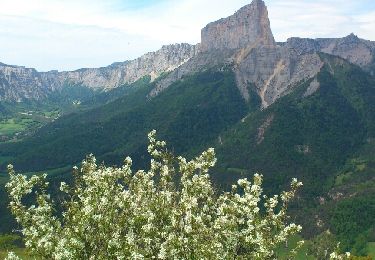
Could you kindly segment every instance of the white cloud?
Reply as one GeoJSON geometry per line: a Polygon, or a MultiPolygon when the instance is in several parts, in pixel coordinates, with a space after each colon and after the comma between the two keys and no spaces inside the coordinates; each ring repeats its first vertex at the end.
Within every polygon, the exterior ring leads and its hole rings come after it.
{"type": "Polygon", "coordinates": [[[312,2],[304,1],[290,0],[288,1],[274,1],[269,8],[271,23],[277,40],[284,41],[288,38],[293,36],[314,38],[323,37],[341,37],[350,33],[355,29],[351,24],[351,17],[343,13],[349,8],[347,3],[337,6],[337,1],[334,0],[330,1],[316,1],[312,2]]]}
{"type": "MultiPolygon", "coordinates": [[[[229,15],[233,13],[243,5],[248,4],[251,0],[170,0],[160,1],[141,9],[128,9],[123,0],[0,0],[0,61],[6,63],[24,65],[37,68],[41,70],[58,69],[70,70],[82,67],[91,67],[104,66],[116,61],[135,58],[146,52],[158,49],[163,44],[182,42],[196,43],[200,41],[200,29],[210,22],[229,15]]],[[[276,40],[283,41],[292,36],[307,37],[341,37],[353,32],[364,38],[375,40],[375,9],[358,8],[369,0],[348,1],[334,0],[266,0],[270,16],[271,24],[276,40]]]]}
{"type": "Polygon", "coordinates": [[[368,39],[375,40],[375,10],[373,10],[365,14],[357,15],[353,17],[353,21],[357,24],[358,28],[358,34],[362,37],[366,39],[368,39]]]}

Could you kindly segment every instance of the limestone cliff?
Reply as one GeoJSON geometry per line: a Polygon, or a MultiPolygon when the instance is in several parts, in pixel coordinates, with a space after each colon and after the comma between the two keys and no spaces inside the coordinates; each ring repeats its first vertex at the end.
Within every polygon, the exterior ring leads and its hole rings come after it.
{"type": "Polygon", "coordinates": [[[174,71],[166,78],[160,82],[152,92],[151,90],[150,96],[155,96],[172,83],[185,75],[197,72],[210,67],[227,64],[231,66],[236,76],[237,85],[246,101],[249,97],[249,91],[251,87],[258,93],[262,100],[262,108],[267,107],[280,97],[286,94],[299,82],[314,77],[319,71],[323,64],[320,60],[318,55],[314,54],[306,54],[300,55],[294,50],[290,48],[278,46],[275,42],[271,31],[267,8],[262,0],[254,0],[251,4],[242,8],[233,15],[209,24],[202,31],[200,54],[195,56],[191,60],[174,71]]]}
{"type": "Polygon", "coordinates": [[[4,100],[9,101],[14,101],[19,102],[25,99],[41,99],[47,96],[49,92],[49,86],[44,84],[42,76],[35,69],[16,66],[11,66],[0,63],[0,101],[4,100]]]}
{"type": "Polygon", "coordinates": [[[198,49],[195,45],[185,44],[174,44],[172,45],[164,46],[158,51],[148,53],[135,60],[115,63],[107,67],[99,68],[88,68],[65,72],[52,71],[46,72],[39,72],[32,68],[27,68],[19,66],[12,66],[0,63],[0,100],[15,101],[19,102],[26,99],[40,100],[46,97],[51,93],[60,89],[66,84],[77,84],[98,90],[109,89],[115,88],[126,83],[131,83],[145,76],[149,75],[153,81],[160,73],[171,71],[178,67],[196,55],[198,49]]]}
{"type": "MultiPolygon", "coordinates": [[[[266,108],[273,103],[280,97],[291,92],[298,83],[314,78],[324,64],[317,52],[323,52],[346,59],[375,75],[375,42],[363,40],[352,34],[344,38],[332,39],[313,39],[291,38],[285,43],[276,43],[271,30],[267,7],[262,0],[253,0],[251,4],[245,6],[229,17],[210,23],[201,30],[201,43],[197,45],[181,44],[168,45],[155,52],[148,53],[137,59],[113,64],[107,67],[82,69],[76,71],[64,72],[53,71],[40,73],[34,69],[0,64],[0,100],[21,101],[25,99],[41,99],[62,88],[66,83],[77,84],[98,90],[109,90],[127,83],[131,83],[149,74],[152,80],[164,72],[170,72],[166,77],[159,81],[153,90],[149,94],[150,98],[156,96],[173,83],[187,75],[203,71],[209,68],[224,66],[232,68],[237,80],[237,85],[244,99],[248,100],[250,91],[257,92],[262,101],[262,108],[266,108]]],[[[316,90],[320,83],[316,81],[306,95],[310,95],[316,90]]]]}
{"type": "Polygon", "coordinates": [[[223,49],[237,49],[244,48],[250,44],[256,43],[264,45],[275,45],[275,43],[270,27],[267,8],[262,0],[254,0],[251,4],[244,6],[233,15],[209,24],[201,30],[201,51],[204,52],[216,49],[220,50],[223,49]]]}
{"type": "Polygon", "coordinates": [[[193,57],[197,52],[196,46],[188,44],[175,44],[173,45],[163,46],[160,50],[146,54],[137,59],[120,63],[115,63],[107,67],[102,68],[82,69],[71,72],[62,72],[60,75],[60,80],[66,80],[73,83],[79,84],[93,88],[100,88],[109,89],[117,87],[126,83],[131,83],[147,75],[150,75],[152,80],[159,76],[161,73],[171,71],[175,69],[193,57]]]}
{"type": "Polygon", "coordinates": [[[293,48],[301,54],[309,52],[321,52],[341,57],[353,63],[374,74],[375,52],[375,42],[370,41],[358,38],[354,33],[342,38],[326,38],[314,39],[292,38],[288,39],[286,44],[289,48],[293,48]]]}
{"type": "MultiPolygon", "coordinates": [[[[252,3],[242,8],[233,15],[209,24],[202,30],[200,53],[174,71],[166,78],[159,82],[155,89],[150,92],[150,96],[155,96],[165,89],[173,82],[189,74],[195,73],[208,68],[221,65],[231,66],[236,76],[237,86],[245,99],[249,99],[250,88],[258,93],[262,101],[262,108],[266,108],[273,103],[280,97],[291,92],[298,83],[314,78],[324,64],[317,52],[323,52],[339,56],[368,70],[372,73],[375,67],[374,63],[375,46],[374,42],[362,40],[353,35],[337,39],[311,39],[291,38],[285,43],[276,44],[271,31],[267,8],[262,0],[254,0],[252,3]]],[[[306,96],[310,95],[316,90],[319,82],[315,82],[306,96]]]]}

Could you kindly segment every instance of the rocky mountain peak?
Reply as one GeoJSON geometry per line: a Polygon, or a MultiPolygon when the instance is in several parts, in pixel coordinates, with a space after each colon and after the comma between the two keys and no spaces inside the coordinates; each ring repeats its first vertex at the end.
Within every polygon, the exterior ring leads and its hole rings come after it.
{"type": "Polygon", "coordinates": [[[270,21],[269,21],[267,8],[263,0],[254,0],[251,4],[245,6],[240,9],[233,15],[208,24],[201,32],[201,51],[204,52],[212,50],[235,49],[239,49],[244,48],[255,43],[266,45],[275,45],[275,41],[270,26],[270,21]]]}
{"type": "Polygon", "coordinates": [[[40,73],[35,70],[23,67],[7,65],[0,63],[0,100],[17,101],[28,99],[38,100],[47,97],[51,93],[61,90],[66,84],[85,86],[97,90],[109,90],[125,84],[132,83],[145,76],[150,76],[152,81],[165,72],[171,72],[157,82],[155,87],[148,96],[156,96],[173,83],[187,75],[196,73],[211,67],[226,65],[232,66],[240,92],[247,101],[250,93],[257,92],[262,100],[262,108],[265,108],[290,91],[299,82],[314,78],[323,66],[323,62],[317,53],[322,52],[342,57],[374,74],[375,62],[375,42],[367,41],[359,38],[353,33],[343,38],[311,39],[294,37],[283,43],[276,44],[270,26],[267,8],[263,0],[253,0],[251,4],[246,5],[230,16],[208,24],[201,32],[201,43],[196,45],[184,44],[175,44],[163,46],[160,50],[148,53],[132,61],[118,62],[106,67],[98,68],[88,68],[71,71],[61,72],[53,71],[40,73]]]}
{"type": "Polygon", "coordinates": [[[342,39],[344,40],[342,41],[349,42],[359,42],[360,40],[357,35],[356,35],[353,33],[350,34],[342,39]]]}

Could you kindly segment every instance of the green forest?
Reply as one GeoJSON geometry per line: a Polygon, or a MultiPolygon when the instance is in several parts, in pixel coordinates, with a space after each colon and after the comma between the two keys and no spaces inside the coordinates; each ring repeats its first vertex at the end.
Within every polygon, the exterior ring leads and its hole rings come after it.
{"type": "MultiPolygon", "coordinates": [[[[203,72],[184,77],[154,98],[147,96],[158,81],[150,82],[150,78],[146,77],[132,84],[107,93],[81,93],[61,92],[68,104],[82,96],[88,97],[76,107],[70,105],[59,111],[52,109],[57,99],[51,99],[48,109],[38,110],[46,116],[60,118],[47,122],[42,122],[30,130],[35,134],[24,136],[17,141],[0,142],[0,169],[5,173],[7,164],[12,163],[16,169],[29,175],[40,172],[48,172],[52,190],[58,186],[60,181],[71,182],[71,167],[79,164],[87,154],[93,153],[99,162],[103,162],[107,165],[120,165],[126,156],[132,156],[134,169],[144,169],[148,167],[147,134],[151,129],[156,129],[160,138],[167,141],[171,154],[181,154],[189,158],[210,147],[215,147],[218,161],[210,173],[218,190],[228,190],[238,178],[251,178],[255,172],[264,174],[264,189],[267,194],[275,194],[284,190],[291,178],[296,177],[304,183],[303,187],[290,209],[294,221],[303,226],[302,237],[312,243],[323,237],[341,243],[341,249],[359,256],[371,255],[375,240],[375,131],[375,78],[359,68],[338,58],[324,54],[319,54],[326,64],[317,76],[320,88],[308,98],[303,95],[313,79],[297,84],[291,93],[279,99],[267,109],[260,109],[261,103],[254,86],[249,85],[250,102],[244,101],[236,85],[235,76],[230,67],[225,66],[208,69],[203,72]],[[333,236],[322,236],[328,229],[333,236]]],[[[4,174],[1,179],[1,232],[8,233],[16,227],[6,206],[8,202],[4,188],[7,178],[4,174]]],[[[29,127],[27,119],[8,117],[0,130],[21,131],[29,127]]],[[[0,109],[6,113],[8,105],[2,105],[0,109]]]]}

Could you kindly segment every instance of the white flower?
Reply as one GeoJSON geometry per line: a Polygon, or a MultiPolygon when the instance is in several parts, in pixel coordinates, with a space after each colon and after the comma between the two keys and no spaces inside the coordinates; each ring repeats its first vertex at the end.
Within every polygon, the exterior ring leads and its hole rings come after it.
{"type": "Polygon", "coordinates": [[[20,258],[17,256],[16,256],[14,252],[9,252],[6,258],[4,259],[7,260],[21,260],[21,258],[20,258]]]}
{"type": "MultiPolygon", "coordinates": [[[[216,162],[214,149],[210,148],[191,161],[177,156],[178,168],[175,167],[175,160],[165,148],[166,142],[156,140],[156,130],[148,134],[149,141],[148,150],[152,158],[149,171],[140,170],[135,173],[131,170],[132,159],[127,156],[121,168],[97,166],[95,156],[89,155],[82,163],[82,167],[74,169],[76,179],[70,187],[62,181],[59,189],[67,193],[66,211],[62,212],[62,219],[56,217],[53,202],[45,192],[48,185],[45,175],[28,178],[22,175],[16,175],[12,166],[8,166],[11,181],[6,185],[11,200],[10,206],[17,220],[23,227],[26,248],[42,258],[49,259],[134,259],[186,259],[187,253],[191,259],[270,259],[276,247],[301,230],[301,226],[285,222],[287,204],[283,203],[277,215],[274,210],[278,204],[279,196],[269,198],[262,196],[263,175],[255,174],[252,183],[246,179],[239,179],[237,185],[232,185],[232,193],[224,193],[217,196],[207,172],[216,162]],[[38,203],[29,208],[22,204],[22,199],[39,187],[43,187],[37,193],[38,203]],[[259,208],[259,203],[265,203],[267,210],[264,214],[259,208]],[[242,255],[235,255],[239,248],[249,249],[243,251],[242,255]],[[237,193],[238,186],[242,187],[237,193]]],[[[281,199],[286,202],[293,198],[299,185],[298,181],[293,179],[290,191],[282,193],[281,199]]],[[[9,254],[7,259],[19,259],[13,254],[9,254]]]]}

